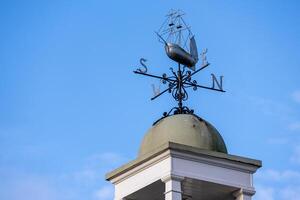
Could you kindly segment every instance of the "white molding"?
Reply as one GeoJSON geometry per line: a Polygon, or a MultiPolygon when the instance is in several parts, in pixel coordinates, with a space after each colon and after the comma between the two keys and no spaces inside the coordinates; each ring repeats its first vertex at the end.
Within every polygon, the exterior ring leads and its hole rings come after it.
{"type": "Polygon", "coordinates": [[[233,193],[234,198],[235,197],[239,197],[237,196],[245,195],[252,196],[256,193],[255,190],[240,189],[236,191],[233,193]]]}
{"type": "Polygon", "coordinates": [[[244,189],[240,189],[238,190],[232,194],[235,198],[237,200],[251,200],[252,197],[255,193],[255,191],[252,191],[244,189]]]}
{"type": "MultiPolygon", "coordinates": [[[[178,183],[187,178],[191,178],[229,186],[242,189],[237,191],[242,191],[244,195],[251,195],[255,194],[255,190],[253,186],[253,175],[258,167],[251,164],[247,164],[239,161],[225,159],[208,155],[198,154],[200,155],[193,154],[186,152],[178,151],[171,149],[167,149],[148,160],[140,162],[140,164],[132,165],[117,174],[110,180],[115,186],[115,199],[122,199],[135,192],[159,180],[166,183],[171,182],[178,183]]],[[[177,190],[171,189],[175,194],[177,190]]],[[[170,190],[166,191],[166,195],[170,190]]]]}
{"type": "Polygon", "coordinates": [[[139,165],[132,169],[127,171],[122,174],[121,174],[110,180],[112,184],[117,184],[122,181],[133,176],[146,169],[168,158],[170,158],[170,151],[168,150],[157,156],[139,165]]]}
{"type": "Polygon", "coordinates": [[[127,172],[127,174],[123,175],[125,177],[123,177],[116,182],[115,183],[115,196],[119,199],[123,198],[149,185],[159,180],[161,180],[161,178],[171,174],[171,158],[169,157],[162,157],[165,159],[160,159],[155,161],[153,160],[148,163],[144,166],[138,169],[131,169],[133,170],[127,172]]]}
{"type": "Polygon", "coordinates": [[[180,181],[180,182],[185,179],[184,178],[183,176],[180,176],[172,174],[168,174],[168,175],[161,178],[162,182],[166,182],[171,180],[180,181]]]}
{"type": "Polygon", "coordinates": [[[249,165],[235,161],[236,162],[229,160],[223,159],[206,156],[193,155],[186,153],[179,152],[174,150],[171,150],[171,157],[177,158],[194,161],[197,162],[205,163],[207,164],[216,166],[230,169],[248,173],[255,173],[258,168],[258,167],[251,165],[249,165]]]}
{"type": "Polygon", "coordinates": [[[225,185],[232,186],[239,188],[247,188],[251,190],[253,186],[252,183],[252,174],[240,171],[222,167],[222,166],[211,165],[204,162],[198,162],[190,160],[186,160],[181,158],[176,158],[172,157],[172,174],[189,178],[191,178],[211,182],[225,185]]]}

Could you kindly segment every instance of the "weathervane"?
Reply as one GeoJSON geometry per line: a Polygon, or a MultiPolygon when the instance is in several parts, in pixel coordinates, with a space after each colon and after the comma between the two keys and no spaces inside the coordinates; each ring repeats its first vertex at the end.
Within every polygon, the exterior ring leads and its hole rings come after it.
{"type": "Polygon", "coordinates": [[[149,74],[148,69],[145,63],[147,60],[143,58],[140,59],[140,63],[142,67],[134,71],[134,73],[159,79],[161,83],[167,85],[166,89],[160,92],[160,89],[156,89],[152,84],[154,95],[151,100],[155,99],[167,92],[171,94],[176,101],[178,101],[178,106],[174,107],[168,112],[163,113],[164,117],[174,114],[192,114],[195,112],[182,104],[184,100],[185,102],[188,98],[187,88],[191,88],[196,91],[199,88],[207,89],[221,92],[225,92],[222,84],[223,80],[223,76],[220,76],[219,82],[215,75],[211,73],[212,79],[212,87],[203,86],[198,84],[196,80],[192,80],[193,76],[210,65],[207,60],[206,54],[208,50],[204,49],[201,54],[202,63],[199,69],[196,69],[196,65],[198,61],[198,52],[195,38],[189,26],[185,22],[182,17],[185,14],[178,10],[176,11],[172,11],[166,16],[167,18],[160,28],[156,33],[158,37],[159,42],[163,43],[167,56],[178,64],[176,73],[173,68],[170,67],[171,75],[169,76],[165,73],[160,76],[149,74]]]}

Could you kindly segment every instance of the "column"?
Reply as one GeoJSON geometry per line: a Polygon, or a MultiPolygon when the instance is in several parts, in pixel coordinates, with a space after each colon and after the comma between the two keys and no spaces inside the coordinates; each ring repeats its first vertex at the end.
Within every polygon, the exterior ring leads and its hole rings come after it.
{"type": "Polygon", "coordinates": [[[165,200],[182,200],[182,194],[181,185],[181,181],[184,180],[184,177],[172,175],[167,175],[169,176],[164,177],[160,180],[165,183],[165,200]]]}
{"type": "Polygon", "coordinates": [[[236,200],[251,200],[253,195],[255,194],[255,191],[242,189],[241,189],[237,190],[237,191],[233,193],[233,197],[234,196],[236,200]]]}

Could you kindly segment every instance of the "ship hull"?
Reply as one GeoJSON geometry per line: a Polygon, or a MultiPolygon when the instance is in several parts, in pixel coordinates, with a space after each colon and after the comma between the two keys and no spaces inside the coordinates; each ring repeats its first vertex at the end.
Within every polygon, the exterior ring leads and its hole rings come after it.
{"type": "Polygon", "coordinates": [[[166,53],[169,58],[192,69],[195,70],[195,66],[197,62],[198,61],[194,58],[182,48],[179,45],[171,43],[166,43],[165,48],[166,53]]]}

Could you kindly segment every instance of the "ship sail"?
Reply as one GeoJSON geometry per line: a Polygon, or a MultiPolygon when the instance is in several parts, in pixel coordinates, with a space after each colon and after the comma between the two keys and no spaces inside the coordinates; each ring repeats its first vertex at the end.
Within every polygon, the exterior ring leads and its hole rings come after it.
{"type": "Polygon", "coordinates": [[[193,35],[190,39],[190,53],[192,57],[196,60],[197,63],[198,60],[198,52],[195,39],[193,35]]]}
{"type": "Polygon", "coordinates": [[[156,33],[158,36],[160,42],[164,43],[167,56],[171,59],[187,67],[192,70],[195,70],[195,66],[198,61],[198,53],[196,43],[194,36],[191,31],[189,26],[185,22],[182,17],[183,13],[179,11],[171,11],[167,18],[160,28],[156,33]]]}

